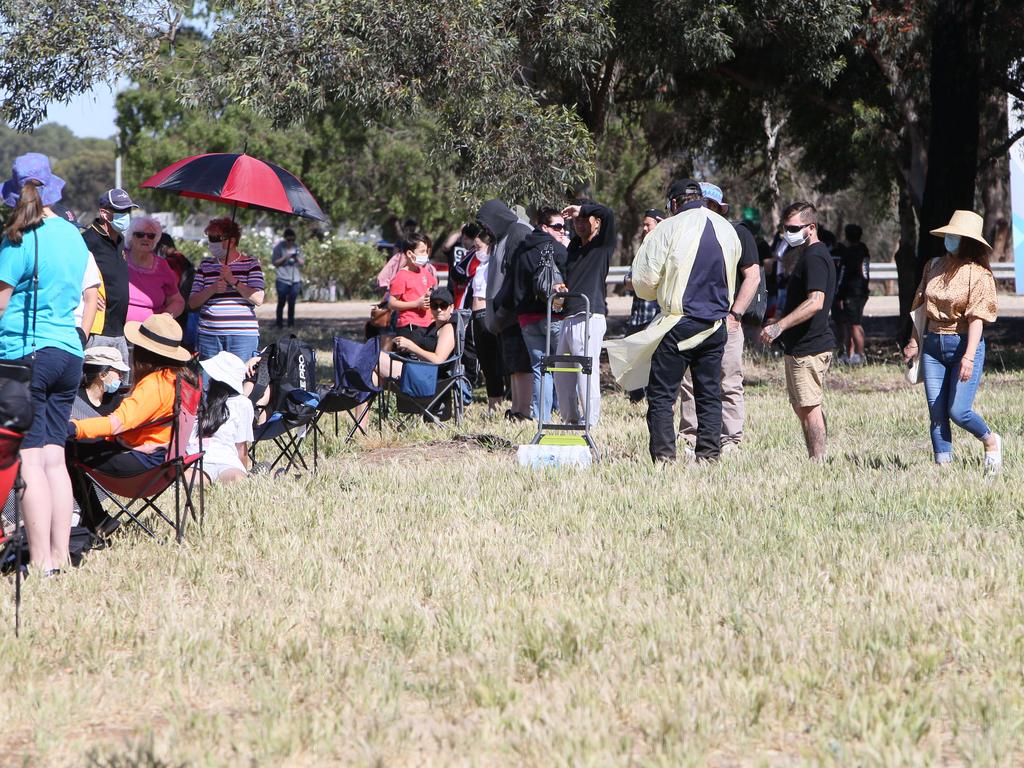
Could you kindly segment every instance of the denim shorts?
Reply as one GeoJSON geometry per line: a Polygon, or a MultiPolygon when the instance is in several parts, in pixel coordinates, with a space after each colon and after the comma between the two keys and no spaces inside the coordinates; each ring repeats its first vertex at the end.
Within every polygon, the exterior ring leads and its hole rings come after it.
{"type": "Polygon", "coordinates": [[[36,351],[30,390],[33,407],[33,422],[22,444],[22,448],[37,448],[49,445],[63,446],[67,440],[72,406],[82,377],[83,358],[61,349],[47,347],[36,351]]]}

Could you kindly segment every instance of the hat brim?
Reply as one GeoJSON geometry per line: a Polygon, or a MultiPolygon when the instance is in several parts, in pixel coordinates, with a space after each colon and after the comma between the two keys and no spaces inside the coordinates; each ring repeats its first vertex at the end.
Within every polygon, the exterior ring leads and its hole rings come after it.
{"type": "Polygon", "coordinates": [[[929,231],[932,236],[943,237],[947,235],[954,235],[970,239],[980,243],[985,246],[988,250],[992,251],[992,246],[982,237],[958,228],[958,227],[949,225],[929,231]]]}
{"type": "Polygon", "coordinates": [[[239,394],[244,394],[244,380],[240,378],[236,379],[228,372],[213,362],[213,357],[206,360],[200,361],[200,365],[203,369],[213,380],[221,382],[230,387],[239,394]]]}
{"type": "Polygon", "coordinates": [[[124,332],[128,341],[149,351],[172,360],[180,362],[187,362],[191,359],[192,355],[189,351],[179,345],[173,346],[157,342],[141,334],[140,329],[141,323],[137,321],[130,321],[125,323],[124,332]]]}

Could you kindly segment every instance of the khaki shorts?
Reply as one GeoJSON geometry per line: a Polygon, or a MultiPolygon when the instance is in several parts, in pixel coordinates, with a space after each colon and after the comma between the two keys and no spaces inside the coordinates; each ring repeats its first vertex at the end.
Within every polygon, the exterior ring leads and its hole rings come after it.
{"type": "Polygon", "coordinates": [[[795,407],[813,407],[822,404],[824,384],[824,377],[830,366],[832,358],[832,352],[827,352],[816,355],[811,355],[796,357],[789,355],[785,355],[785,369],[787,390],[791,404],[795,407]]]}

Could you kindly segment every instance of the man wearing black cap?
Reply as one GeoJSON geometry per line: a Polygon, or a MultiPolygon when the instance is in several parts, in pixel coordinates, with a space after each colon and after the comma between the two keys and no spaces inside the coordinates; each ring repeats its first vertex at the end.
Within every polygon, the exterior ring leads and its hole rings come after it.
{"type": "Polygon", "coordinates": [[[722,411],[720,386],[722,358],[727,336],[725,321],[732,305],[741,248],[735,229],[725,218],[706,207],[700,184],[689,178],[672,183],[667,197],[673,216],[663,222],[645,239],[632,265],[634,291],[643,299],[658,300],[662,312],[646,330],[608,347],[615,378],[627,389],[635,388],[646,376],[651,457],[656,463],[676,459],[676,432],[673,422],[673,406],[685,371],[691,370],[698,423],[696,459],[706,461],[716,461],[720,455],[722,411]]]}
{"type": "Polygon", "coordinates": [[[137,207],[124,189],[114,188],[101,195],[98,206],[98,214],[90,226],[82,231],[82,235],[99,268],[103,283],[99,310],[105,314],[102,329],[90,337],[88,346],[112,346],[119,350],[125,360],[130,360],[124,334],[124,329],[129,303],[129,288],[128,267],[123,254],[125,244],[123,234],[128,228],[132,209],[137,207]]]}

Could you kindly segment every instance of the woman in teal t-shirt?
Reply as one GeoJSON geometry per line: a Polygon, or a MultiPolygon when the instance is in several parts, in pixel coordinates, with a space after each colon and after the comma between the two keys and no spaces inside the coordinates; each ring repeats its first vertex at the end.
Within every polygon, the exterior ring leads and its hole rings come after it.
{"type": "Polygon", "coordinates": [[[15,159],[11,178],[0,190],[5,204],[14,209],[4,228],[0,251],[0,359],[17,360],[34,355],[31,387],[34,420],[21,445],[22,476],[25,483],[24,513],[32,567],[51,576],[67,563],[73,498],[64,452],[71,410],[82,372],[83,356],[82,343],[75,325],[75,311],[80,301],[88,251],[76,227],[53,213],[49,206],[60,200],[64,181],[52,174],[45,154],[29,153],[15,159]]]}

